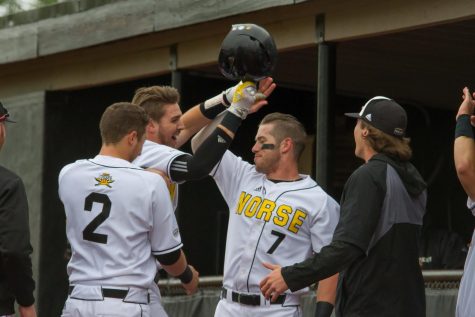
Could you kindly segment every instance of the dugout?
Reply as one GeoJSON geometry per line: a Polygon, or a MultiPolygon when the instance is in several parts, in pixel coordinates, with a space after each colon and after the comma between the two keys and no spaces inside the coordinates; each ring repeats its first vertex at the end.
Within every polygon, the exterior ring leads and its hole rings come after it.
{"type": "MultiPolygon", "coordinates": [[[[230,85],[218,72],[215,61],[220,42],[231,24],[247,21],[263,25],[274,35],[279,51],[278,65],[274,77],[280,88],[270,97],[271,106],[245,121],[231,149],[250,161],[250,149],[258,120],[269,111],[288,111],[303,121],[311,137],[303,163],[304,171],[318,176],[318,180],[337,200],[348,175],[360,162],[353,157],[353,121],[345,118],[342,113],[359,109],[365,100],[375,95],[390,96],[402,104],[409,113],[409,131],[414,151],[414,162],[429,184],[427,218],[434,227],[456,231],[468,242],[475,222],[465,207],[465,196],[455,174],[452,154],[454,119],[463,86],[475,87],[473,76],[475,65],[470,63],[474,51],[475,6],[469,1],[420,1],[392,0],[383,4],[376,0],[330,1],[202,1],[207,5],[188,9],[196,2],[191,0],[157,1],[152,0],[84,1],[77,0],[0,19],[0,99],[19,122],[9,130],[8,142],[0,155],[1,163],[19,173],[25,180],[31,208],[30,215],[40,316],[57,316],[63,303],[66,290],[64,217],[57,195],[57,175],[62,166],[76,159],[94,155],[99,150],[98,122],[103,109],[113,102],[129,100],[137,87],[155,84],[172,84],[182,91],[182,109],[186,109],[230,85]]],[[[208,179],[182,185],[178,215],[187,254],[204,275],[219,275],[222,271],[226,225],[226,207],[212,181],[208,179]]],[[[450,299],[440,313],[453,309],[450,299]]]]}

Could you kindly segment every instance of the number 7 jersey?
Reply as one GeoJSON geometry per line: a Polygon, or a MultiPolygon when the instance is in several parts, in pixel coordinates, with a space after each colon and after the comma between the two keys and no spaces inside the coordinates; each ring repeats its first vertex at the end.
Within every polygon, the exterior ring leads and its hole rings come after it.
{"type": "Polygon", "coordinates": [[[256,171],[254,166],[246,162],[227,151],[219,165],[211,173],[228,205],[230,211],[226,246],[223,285],[226,288],[242,292],[260,293],[259,283],[270,271],[261,265],[265,262],[285,266],[300,262],[311,256],[312,252],[319,252],[322,247],[330,243],[339,218],[339,206],[337,202],[323,191],[308,175],[301,175],[301,180],[290,182],[274,182],[267,179],[265,175],[256,171]]]}
{"type": "Polygon", "coordinates": [[[59,195],[66,211],[66,233],[72,249],[72,255],[67,268],[70,284],[129,286],[148,288],[151,284],[156,272],[156,265],[153,255],[167,254],[182,247],[181,239],[168,190],[162,177],[137,167],[129,162],[118,158],[99,155],[93,159],[77,161],[64,167],[59,174],[59,195]]]}

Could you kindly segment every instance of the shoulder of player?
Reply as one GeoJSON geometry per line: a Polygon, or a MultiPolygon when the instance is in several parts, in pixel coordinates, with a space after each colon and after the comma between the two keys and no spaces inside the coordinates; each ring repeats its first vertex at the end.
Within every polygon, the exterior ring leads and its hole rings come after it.
{"type": "Polygon", "coordinates": [[[162,176],[154,172],[148,171],[144,169],[140,168],[133,168],[135,169],[131,169],[132,173],[136,175],[141,178],[144,182],[146,182],[150,185],[159,184],[157,183],[163,184],[166,188],[166,183],[162,176]]]}
{"type": "Polygon", "coordinates": [[[320,212],[323,210],[324,212],[329,211],[327,212],[332,212],[335,210],[339,210],[339,203],[322,188],[319,185],[311,189],[311,193],[312,194],[308,195],[311,201],[313,206],[316,207],[315,210],[316,212],[320,212]]]}
{"type": "Polygon", "coordinates": [[[152,167],[160,163],[164,164],[170,161],[170,159],[176,158],[185,155],[191,155],[171,147],[153,142],[147,140],[144,144],[142,152],[133,162],[134,165],[141,166],[145,166],[152,167]]]}
{"type": "Polygon", "coordinates": [[[87,160],[85,159],[81,159],[69,164],[65,165],[60,171],[58,178],[60,180],[69,172],[79,167],[83,164],[87,162],[87,160]]]}
{"type": "Polygon", "coordinates": [[[246,161],[240,156],[238,156],[229,150],[226,150],[221,160],[221,162],[231,162],[235,164],[242,164],[246,165],[249,169],[249,170],[253,170],[256,174],[262,174],[256,171],[255,170],[255,166],[246,161]]]}
{"type": "Polygon", "coordinates": [[[376,183],[385,182],[386,177],[386,173],[388,164],[385,162],[378,160],[371,160],[366,163],[362,165],[354,171],[351,175],[349,179],[354,182],[360,182],[371,181],[376,183]]]}

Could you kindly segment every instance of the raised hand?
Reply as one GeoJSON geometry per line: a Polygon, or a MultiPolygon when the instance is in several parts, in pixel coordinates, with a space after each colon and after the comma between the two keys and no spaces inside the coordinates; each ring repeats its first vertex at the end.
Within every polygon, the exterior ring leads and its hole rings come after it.
{"type": "Polygon", "coordinates": [[[233,95],[232,101],[230,106],[227,110],[244,120],[247,116],[252,106],[258,99],[260,95],[257,92],[256,86],[252,81],[248,81],[241,83],[237,86],[233,95]]]}
{"type": "Polygon", "coordinates": [[[475,126],[475,117],[474,113],[475,107],[475,93],[471,94],[469,89],[466,86],[463,90],[463,94],[462,96],[463,100],[458,110],[458,112],[456,118],[463,114],[467,114],[471,116],[471,120],[472,126],[475,126]]]}
{"type": "Polygon", "coordinates": [[[276,85],[273,81],[273,78],[269,77],[266,77],[259,82],[258,91],[258,93],[256,101],[251,107],[249,111],[249,113],[254,113],[264,106],[268,104],[268,101],[266,100],[272,93],[276,87],[276,85]]]}

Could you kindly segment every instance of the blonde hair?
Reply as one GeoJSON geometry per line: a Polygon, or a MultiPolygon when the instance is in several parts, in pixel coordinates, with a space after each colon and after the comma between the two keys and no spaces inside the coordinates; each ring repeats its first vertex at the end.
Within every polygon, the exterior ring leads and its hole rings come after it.
{"type": "Polygon", "coordinates": [[[277,142],[280,142],[286,138],[290,138],[294,145],[294,154],[296,159],[298,160],[302,154],[305,148],[306,135],[305,129],[302,123],[298,121],[295,117],[289,114],[285,114],[276,112],[267,115],[263,118],[259,125],[268,124],[273,124],[272,134],[276,139],[277,142]]]}
{"type": "Polygon", "coordinates": [[[399,160],[406,161],[410,160],[412,156],[412,151],[409,144],[411,139],[405,137],[401,138],[395,137],[385,133],[362,120],[360,120],[362,128],[366,128],[369,132],[366,138],[369,144],[376,152],[385,154],[392,157],[398,158],[399,160]]]}
{"type": "Polygon", "coordinates": [[[150,87],[143,87],[138,89],[135,94],[133,98],[132,103],[142,107],[146,112],[150,118],[158,122],[164,114],[165,110],[165,105],[172,104],[178,104],[180,100],[180,95],[177,89],[169,86],[152,86],[150,87]]]}

